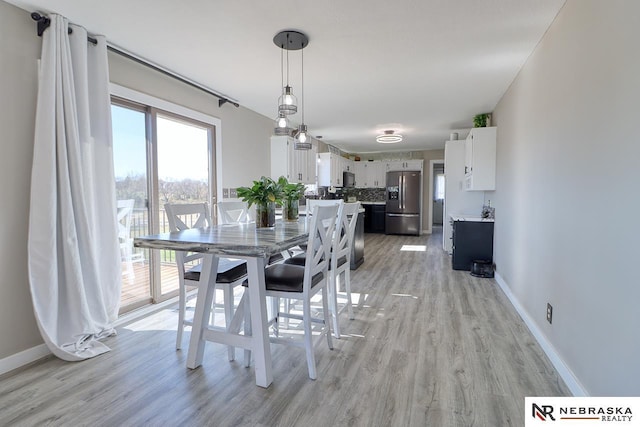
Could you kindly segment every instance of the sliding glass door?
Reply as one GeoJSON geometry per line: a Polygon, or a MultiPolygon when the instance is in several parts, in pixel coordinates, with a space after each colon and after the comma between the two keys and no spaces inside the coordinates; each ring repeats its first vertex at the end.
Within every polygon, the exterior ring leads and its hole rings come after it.
{"type": "Polygon", "coordinates": [[[215,199],[214,146],[215,126],[118,98],[112,98],[113,145],[114,163],[119,211],[123,285],[121,299],[121,313],[147,304],[160,302],[176,295],[178,287],[177,269],[173,251],[152,251],[133,248],[133,238],[142,235],[170,231],[164,208],[165,203],[184,203],[207,202],[212,206],[215,199]]]}
{"type": "MultiPolygon", "coordinates": [[[[212,199],[211,192],[214,187],[211,170],[212,163],[211,148],[210,142],[213,129],[200,123],[175,116],[160,113],[156,114],[157,131],[157,199],[159,226],[159,232],[169,232],[168,220],[163,206],[168,203],[198,203],[207,202],[211,205],[212,199]]],[[[173,251],[160,251],[161,259],[159,296],[162,298],[174,295],[178,288],[177,268],[175,262],[175,255],[173,251]]]]}

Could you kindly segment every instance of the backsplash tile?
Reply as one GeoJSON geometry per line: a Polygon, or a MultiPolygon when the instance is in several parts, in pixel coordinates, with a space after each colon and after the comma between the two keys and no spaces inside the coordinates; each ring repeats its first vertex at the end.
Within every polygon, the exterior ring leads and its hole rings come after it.
{"type": "Polygon", "coordinates": [[[379,202],[385,202],[385,188],[349,188],[347,189],[343,189],[343,194],[346,198],[355,196],[358,201],[379,202]]]}

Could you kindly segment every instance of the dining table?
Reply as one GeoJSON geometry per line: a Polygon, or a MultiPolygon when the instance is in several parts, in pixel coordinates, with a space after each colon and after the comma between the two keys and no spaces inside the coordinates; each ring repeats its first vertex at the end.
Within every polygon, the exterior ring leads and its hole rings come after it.
{"type": "Polygon", "coordinates": [[[203,228],[194,228],[181,231],[142,236],[134,238],[134,246],[140,248],[196,252],[203,254],[202,268],[198,285],[196,305],[187,358],[187,368],[195,369],[202,365],[206,342],[210,341],[250,350],[254,357],[256,386],[269,387],[273,380],[267,312],[264,269],[271,255],[284,252],[293,247],[307,242],[308,232],[306,220],[294,221],[277,220],[274,227],[257,227],[255,222],[232,224],[221,224],[203,228]],[[242,335],[234,328],[219,329],[209,325],[209,317],[214,295],[219,257],[244,259],[247,263],[249,306],[251,321],[251,333],[242,335]]]}

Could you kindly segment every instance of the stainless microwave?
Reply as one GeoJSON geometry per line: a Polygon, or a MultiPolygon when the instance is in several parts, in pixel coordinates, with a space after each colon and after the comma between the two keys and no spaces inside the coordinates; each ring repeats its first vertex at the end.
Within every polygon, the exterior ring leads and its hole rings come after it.
{"type": "Polygon", "coordinates": [[[346,188],[350,188],[355,187],[355,174],[351,172],[344,171],[343,174],[343,187],[346,188]]]}

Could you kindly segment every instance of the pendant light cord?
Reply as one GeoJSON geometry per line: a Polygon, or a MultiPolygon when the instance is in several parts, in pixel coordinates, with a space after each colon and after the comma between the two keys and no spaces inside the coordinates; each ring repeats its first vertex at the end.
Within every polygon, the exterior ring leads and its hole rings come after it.
{"type": "Polygon", "coordinates": [[[287,69],[287,86],[289,86],[289,51],[288,47],[289,43],[289,34],[287,34],[287,51],[286,55],[287,69]]]}
{"type": "Polygon", "coordinates": [[[304,125],[304,48],[302,48],[301,51],[301,58],[302,70],[301,75],[302,79],[301,86],[301,110],[302,122],[304,125]]]}

